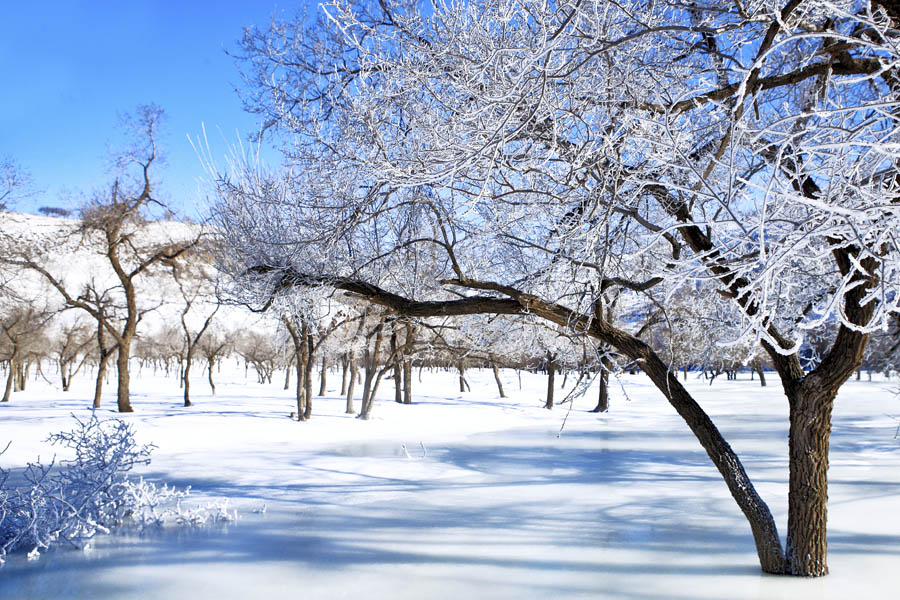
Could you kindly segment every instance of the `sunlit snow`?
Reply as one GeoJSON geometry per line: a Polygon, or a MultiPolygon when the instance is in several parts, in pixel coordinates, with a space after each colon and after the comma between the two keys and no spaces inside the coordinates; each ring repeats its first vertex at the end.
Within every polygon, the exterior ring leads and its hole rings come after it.
{"type": "MultiPolygon", "coordinates": [[[[384,382],[370,422],[344,415],[338,373],[331,373],[328,396],[314,400],[312,421],[300,423],[288,419],[295,400],[279,385],[260,385],[240,367],[217,374],[219,395],[211,397],[198,376],[192,396],[195,407],[184,409],[176,380],[154,376],[147,370],[133,381],[135,413],[123,417],[135,424],[140,441],[157,444],[152,463],[139,472],[146,478],[186,488],[199,500],[229,499],[240,515],[236,523],[200,528],[174,528],[98,537],[89,552],[57,548],[35,556],[12,554],[0,571],[0,598],[535,598],[894,598],[900,589],[900,440],[895,437],[900,406],[897,381],[848,382],[837,400],[831,446],[829,540],[831,576],[815,580],[765,576],[759,571],[749,527],[699,444],[645,376],[625,375],[611,381],[612,413],[593,415],[594,390],[576,402],[559,437],[569,406],[542,409],[545,376],[523,373],[521,390],[514,371],[503,372],[509,399],[498,398],[490,371],[469,371],[472,392],[459,394],[455,372],[424,372],[421,383],[414,381],[415,405],[392,403],[392,381],[384,382]]],[[[787,405],[777,385],[762,388],[747,375],[735,382],[716,380],[712,386],[692,375],[688,385],[738,452],[785,534],[787,405]]],[[[72,414],[87,414],[92,391],[90,377],[82,375],[69,393],[38,380],[0,409],[0,447],[13,440],[0,465],[14,469],[53,450],[41,442],[49,433],[69,428],[72,414]]],[[[115,398],[107,395],[101,417],[114,416],[115,398]]]]}

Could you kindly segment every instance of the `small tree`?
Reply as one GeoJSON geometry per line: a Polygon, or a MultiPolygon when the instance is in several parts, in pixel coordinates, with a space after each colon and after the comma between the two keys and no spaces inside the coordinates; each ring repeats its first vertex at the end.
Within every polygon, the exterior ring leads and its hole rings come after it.
{"type": "Polygon", "coordinates": [[[63,392],[69,391],[73,377],[77,375],[91,356],[90,350],[95,341],[94,335],[90,328],[77,320],[61,326],[53,337],[54,353],[61,381],[63,392]]]}
{"type": "Polygon", "coordinates": [[[184,350],[182,379],[185,407],[190,407],[190,373],[195,353],[202,338],[209,328],[221,306],[214,292],[214,276],[210,267],[204,261],[206,254],[195,251],[182,256],[180,260],[172,260],[170,264],[173,276],[183,301],[183,307],[180,313],[180,320],[184,350]],[[198,309],[203,313],[199,317],[203,321],[193,326],[188,322],[198,309]],[[214,304],[203,300],[206,298],[215,299],[214,304]]]}
{"type": "Polygon", "coordinates": [[[212,395],[216,395],[216,388],[213,377],[214,370],[221,360],[230,354],[232,350],[232,341],[230,337],[220,332],[214,328],[199,339],[198,346],[198,350],[205,359],[207,364],[208,381],[212,395]]]}

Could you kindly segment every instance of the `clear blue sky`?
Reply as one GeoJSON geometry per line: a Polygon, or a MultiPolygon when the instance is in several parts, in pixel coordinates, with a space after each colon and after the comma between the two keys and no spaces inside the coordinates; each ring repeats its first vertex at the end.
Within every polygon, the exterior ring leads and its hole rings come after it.
{"type": "Polygon", "coordinates": [[[162,197],[189,216],[196,216],[199,209],[197,179],[202,168],[186,137],[199,135],[203,123],[219,154],[226,152],[218,128],[232,141],[257,129],[254,117],[243,112],[234,87],[241,81],[232,59],[224,51],[235,48],[245,25],[266,26],[272,14],[290,18],[301,4],[315,0],[224,0],[220,1],[128,0],[58,0],[29,2],[12,0],[2,3],[0,17],[0,155],[9,155],[30,173],[40,194],[18,204],[13,209],[30,213],[44,205],[70,207],[84,194],[98,190],[111,180],[108,150],[122,140],[116,129],[118,115],[131,111],[139,104],[156,103],[168,113],[162,140],[168,164],[157,172],[162,197]]]}

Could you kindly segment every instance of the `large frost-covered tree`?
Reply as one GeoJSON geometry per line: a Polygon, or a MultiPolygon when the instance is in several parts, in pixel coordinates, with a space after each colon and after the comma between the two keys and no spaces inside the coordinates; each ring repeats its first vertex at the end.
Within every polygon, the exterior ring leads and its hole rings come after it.
{"type": "Polygon", "coordinates": [[[839,388],[860,362],[869,333],[884,327],[898,307],[898,75],[900,5],[891,1],[712,0],[708,2],[553,0],[436,1],[426,7],[412,0],[338,1],[320,5],[318,13],[245,33],[240,54],[248,83],[245,104],[260,117],[267,133],[283,141],[287,166],[275,176],[241,160],[218,177],[216,213],[244,270],[262,279],[267,291],[324,284],[409,316],[530,313],[613,347],[645,371],[696,435],[750,523],[762,568],[766,572],[813,576],[826,574],[826,518],[828,449],[832,407],[839,388]],[[657,354],[636,336],[641,323],[612,319],[608,306],[617,297],[617,314],[639,314],[636,305],[663,305],[676,294],[738,309],[737,338],[761,344],[779,375],[790,406],[787,545],[782,546],[773,518],[729,444],[657,354]],[[820,361],[804,366],[799,354],[806,330],[834,322],[837,333],[820,361]]]}

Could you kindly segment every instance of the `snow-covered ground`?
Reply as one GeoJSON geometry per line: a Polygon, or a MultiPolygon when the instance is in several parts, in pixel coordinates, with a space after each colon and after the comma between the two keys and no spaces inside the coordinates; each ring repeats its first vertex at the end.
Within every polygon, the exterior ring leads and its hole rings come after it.
{"type": "MultiPolygon", "coordinates": [[[[331,374],[328,396],[316,399],[311,422],[291,422],[292,394],[277,385],[260,385],[239,369],[219,375],[218,396],[212,398],[198,375],[192,388],[195,407],[183,409],[176,381],[146,374],[133,381],[135,413],[123,417],[136,425],[140,439],[159,446],[143,476],[192,489],[195,500],[228,497],[241,516],[234,524],[103,537],[89,553],[62,549],[45,553],[36,561],[13,555],[0,570],[0,599],[113,598],[685,598],[896,598],[900,590],[900,439],[895,438],[900,412],[896,381],[849,382],[838,397],[832,437],[829,533],[831,575],[816,581],[767,576],[759,572],[749,527],[698,443],[645,377],[626,375],[612,382],[612,413],[593,415],[594,393],[548,412],[541,408],[546,378],[535,375],[503,372],[508,399],[499,399],[490,372],[470,372],[471,392],[460,395],[455,372],[425,372],[411,407],[392,403],[392,381],[383,381],[371,421],[362,422],[344,414],[338,375],[331,374]]],[[[765,389],[745,376],[736,382],[691,380],[689,386],[743,459],[784,533],[786,518],[786,403],[775,380],[765,389]]],[[[41,442],[51,432],[70,428],[71,413],[86,415],[92,390],[90,378],[82,376],[69,394],[38,381],[0,408],[0,447],[13,440],[0,465],[15,469],[39,454],[48,459],[52,449],[41,442]]],[[[102,416],[116,416],[111,394],[102,416]]]]}

